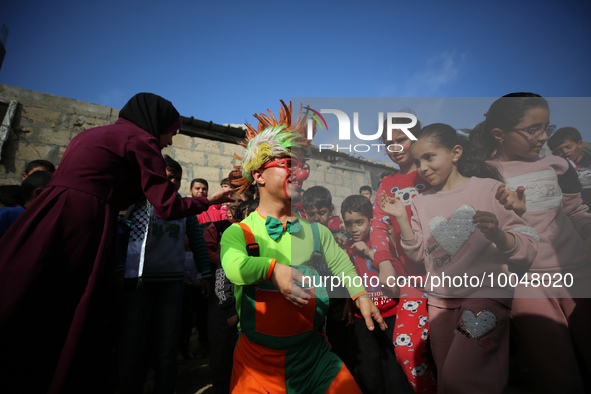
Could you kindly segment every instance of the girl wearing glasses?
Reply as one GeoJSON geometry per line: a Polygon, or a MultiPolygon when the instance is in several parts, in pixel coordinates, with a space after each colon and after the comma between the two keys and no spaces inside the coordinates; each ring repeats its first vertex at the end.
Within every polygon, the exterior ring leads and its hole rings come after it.
{"type": "Polygon", "coordinates": [[[553,156],[539,156],[540,149],[555,129],[549,122],[549,108],[546,99],[532,93],[513,93],[496,100],[485,115],[486,119],[470,133],[470,140],[482,156],[499,169],[509,191],[524,187],[526,201],[501,190],[496,195],[507,207],[523,214],[525,221],[536,230],[540,238],[538,254],[528,272],[519,274],[511,315],[513,333],[530,366],[533,379],[539,387],[539,392],[584,392],[583,374],[591,374],[591,337],[587,334],[591,317],[591,304],[588,293],[591,276],[589,253],[591,249],[591,214],[587,213],[581,199],[581,187],[575,171],[564,158],[553,156]]]}

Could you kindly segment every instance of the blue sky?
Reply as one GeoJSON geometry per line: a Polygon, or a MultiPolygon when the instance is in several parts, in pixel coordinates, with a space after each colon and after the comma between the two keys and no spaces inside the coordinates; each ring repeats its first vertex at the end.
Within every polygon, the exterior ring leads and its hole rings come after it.
{"type": "MultiPolygon", "coordinates": [[[[0,74],[0,83],[119,108],[134,94],[141,91],[155,92],[171,100],[182,115],[219,123],[239,123],[254,121],[252,113],[279,109],[279,99],[288,100],[292,97],[496,97],[515,91],[533,91],[547,97],[591,97],[591,28],[588,22],[591,6],[590,1],[497,1],[493,2],[427,1],[299,1],[144,1],[138,2],[105,0],[99,2],[22,0],[3,3],[0,7],[0,22],[8,26],[7,53],[0,74]]],[[[459,115],[448,122],[459,128],[474,126],[474,119],[459,115]]],[[[583,138],[591,142],[591,128],[587,122],[583,138]]]]}
{"type": "MultiPolygon", "coordinates": [[[[471,129],[485,119],[484,114],[497,97],[368,97],[364,98],[344,97],[329,98],[323,97],[296,97],[293,102],[302,104],[322,113],[328,127],[328,132],[322,123],[316,126],[315,144],[322,149],[334,149],[360,157],[371,157],[378,161],[389,161],[383,147],[374,146],[382,142],[373,140],[368,141],[357,138],[354,131],[354,113],[358,114],[358,128],[364,136],[376,135],[380,123],[379,112],[385,120],[388,112],[410,112],[416,116],[423,126],[433,123],[447,123],[458,129],[471,129]],[[336,109],[343,112],[348,116],[350,124],[349,128],[350,140],[341,140],[339,136],[340,128],[339,122],[333,113],[322,110],[336,109]],[[333,145],[330,148],[321,144],[333,145]]],[[[558,128],[568,126],[587,131],[584,137],[585,141],[590,141],[591,131],[591,97],[546,97],[551,111],[550,119],[558,128]]]]}

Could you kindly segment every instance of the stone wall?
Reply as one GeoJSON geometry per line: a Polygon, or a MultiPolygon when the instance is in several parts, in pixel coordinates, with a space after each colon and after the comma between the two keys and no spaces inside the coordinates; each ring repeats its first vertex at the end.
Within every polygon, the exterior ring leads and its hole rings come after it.
{"type": "Polygon", "coordinates": [[[7,103],[11,100],[17,100],[19,105],[12,124],[12,131],[2,148],[0,164],[0,184],[18,184],[21,180],[21,174],[29,161],[40,159],[48,160],[57,165],[65,149],[72,138],[80,132],[88,128],[113,123],[117,118],[118,110],[98,105],[18,88],[0,84],[0,102],[7,103]]]}
{"type": "MultiPolygon", "coordinates": [[[[11,135],[2,148],[0,164],[0,184],[18,184],[21,180],[21,174],[27,162],[37,159],[46,159],[57,165],[70,140],[80,132],[88,128],[114,123],[117,118],[119,110],[99,105],[18,88],[0,84],[0,103],[8,104],[12,100],[18,100],[19,106],[13,122],[11,135]]],[[[241,139],[236,136],[244,132],[238,127],[216,125],[183,117],[184,126],[180,134],[174,137],[172,146],[163,150],[163,154],[168,154],[183,166],[183,183],[180,190],[183,195],[189,195],[190,180],[201,177],[209,181],[211,193],[220,190],[219,184],[237,162],[233,155],[242,153],[244,149],[234,142],[225,142],[241,139]],[[207,131],[203,125],[209,125],[207,131]]],[[[381,174],[394,171],[393,165],[383,165],[351,157],[343,153],[315,152],[310,160],[311,174],[304,187],[319,185],[327,187],[333,195],[333,202],[338,210],[343,199],[351,194],[358,194],[359,186],[368,185],[374,186],[374,194],[381,174]]]]}

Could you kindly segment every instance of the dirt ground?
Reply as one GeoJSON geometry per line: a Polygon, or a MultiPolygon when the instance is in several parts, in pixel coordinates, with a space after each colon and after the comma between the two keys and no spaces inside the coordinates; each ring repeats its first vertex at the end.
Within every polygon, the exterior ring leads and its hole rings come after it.
{"type": "MultiPolygon", "coordinates": [[[[176,394],[214,394],[210,376],[211,371],[207,355],[203,353],[203,349],[199,345],[198,337],[195,332],[191,338],[190,349],[195,358],[186,361],[182,356],[178,356],[178,372],[176,388],[176,394]]],[[[504,394],[531,394],[535,393],[527,367],[519,354],[513,354],[510,360],[510,375],[509,384],[504,394]]],[[[145,394],[152,394],[152,388],[151,373],[145,388],[145,394]]]]}
{"type": "MultiPolygon", "coordinates": [[[[213,394],[214,392],[211,381],[210,374],[211,370],[208,357],[203,351],[199,344],[198,336],[194,330],[190,343],[190,351],[195,357],[190,360],[185,360],[180,354],[177,360],[177,371],[176,394],[213,394]]],[[[153,391],[153,371],[150,370],[145,388],[145,394],[151,394],[153,391]]]]}

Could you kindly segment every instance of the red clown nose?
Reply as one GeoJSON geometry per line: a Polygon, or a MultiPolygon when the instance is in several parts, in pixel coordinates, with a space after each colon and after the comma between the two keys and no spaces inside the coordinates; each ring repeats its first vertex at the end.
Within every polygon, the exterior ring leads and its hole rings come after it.
{"type": "Polygon", "coordinates": [[[302,182],[306,180],[309,176],[309,171],[308,171],[305,169],[300,169],[295,172],[295,177],[298,182],[302,182]]]}

